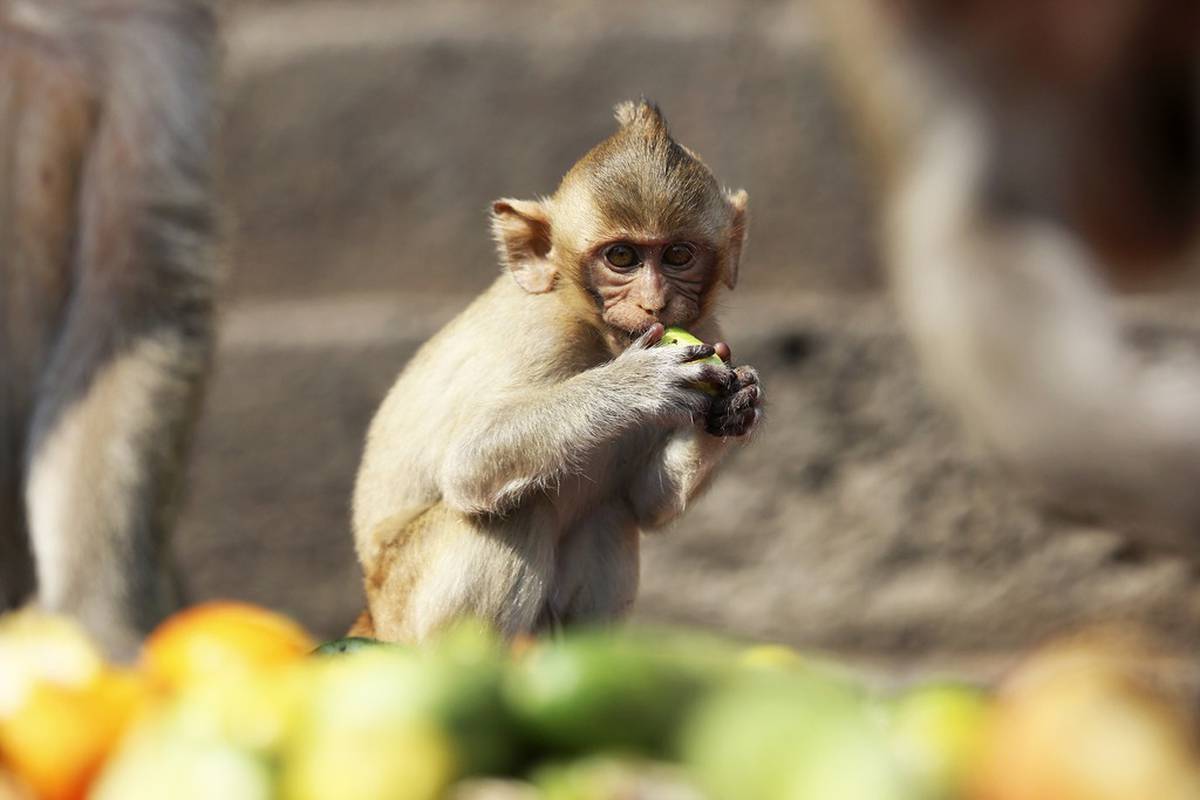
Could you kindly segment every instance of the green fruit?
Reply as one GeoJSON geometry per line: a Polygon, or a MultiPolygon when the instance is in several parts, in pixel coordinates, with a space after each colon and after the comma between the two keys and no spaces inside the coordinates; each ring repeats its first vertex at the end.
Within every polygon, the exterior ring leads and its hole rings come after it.
{"type": "MultiPolygon", "coordinates": [[[[691,346],[704,344],[704,342],[683,328],[675,326],[671,326],[666,328],[662,337],[656,346],[660,347],[667,346],[691,346]]],[[[716,366],[723,366],[724,362],[715,354],[702,359],[698,359],[695,363],[708,364],[716,366]]],[[[714,396],[718,393],[714,387],[701,383],[696,386],[706,393],[714,396]]]]}
{"type": "MultiPolygon", "coordinates": [[[[692,346],[705,344],[703,341],[681,327],[673,326],[666,328],[657,346],[692,346]]],[[[697,362],[721,366],[725,363],[715,354],[700,360],[697,362]]]]}
{"type": "Polygon", "coordinates": [[[989,700],[983,692],[974,687],[939,683],[909,690],[892,701],[888,709],[888,735],[893,754],[930,798],[948,798],[958,796],[965,780],[978,758],[989,712],[989,700]]]}
{"type": "Polygon", "coordinates": [[[90,796],[103,800],[157,800],[168,797],[184,800],[209,800],[220,797],[224,800],[269,800],[274,797],[271,775],[267,765],[234,748],[217,744],[199,745],[189,748],[176,743],[148,749],[112,765],[90,796]]]}
{"type": "Polygon", "coordinates": [[[678,766],[629,758],[600,755],[586,757],[577,761],[544,765],[535,770],[532,779],[539,792],[537,796],[540,800],[612,800],[616,798],[691,798],[699,796],[690,779],[678,766]]]}
{"type": "Polygon", "coordinates": [[[351,653],[366,649],[377,647],[396,647],[396,645],[376,639],[365,637],[345,637],[343,638],[329,641],[322,644],[313,650],[313,655],[333,655],[351,653]]]}
{"type": "Polygon", "coordinates": [[[731,672],[735,663],[729,647],[706,638],[631,632],[615,635],[610,632],[593,631],[573,634],[562,640],[536,647],[512,670],[506,685],[506,696],[531,738],[549,752],[580,753],[604,749],[660,756],[672,756],[681,722],[696,701],[731,672]]]}
{"type": "Polygon", "coordinates": [[[272,800],[274,796],[269,762],[230,743],[184,734],[174,729],[168,717],[161,717],[142,726],[124,744],[116,756],[108,764],[88,796],[100,800],[158,800],[169,797],[181,800],[272,800]]]}
{"type": "Polygon", "coordinates": [[[872,717],[872,709],[861,693],[846,685],[799,673],[756,673],[734,683],[702,704],[688,723],[683,742],[684,759],[713,800],[832,800],[909,800],[915,796],[892,757],[881,729],[872,717]]]}
{"type": "Polygon", "coordinates": [[[457,750],[456,765],[463,775],[504,773],[513,767],[518,743],[512,733],[512,723],[500,697],[504,665],[500,643],[484,629],[461,625],[416,650],[373,646],[341,658],[318,660],[321,673],[310,689],[305,735],[311,738],[326,729],[341,729],[356,737],[356,731],[373,731],[386,738],[397,727],[403,737],[414,723],[429,724],[444,732],[457,750]]]}
{"type": "Polygon", "coordinates": [[[421,655],[422,666],[431,679],[429,700],[441,725],[451,736],[461,751],[463,772],[468,775],[507,774],[521,757],[521,743],[513,731],[516,723],[503,697],[503,686],[507,665],[507,653],[491,629],[471,621],[465,621],[448,629],[427,645],[421,655]]]}
{"type": "Polygon", "coordinates": [[[759,643],[746,646],[737,655],[738,665],[744,670],[757,670],[767,672],[801,673],[812,678],[824,679],[847,686],[858,684],[858,677],[848,668],[825,656],[813,653],[803,653],[789,646],[775,643],[759,643]]]}
{"type": "Polygon", "coordinates": [[[307,687],[305,713],[291,732],[281,759],[279,797],[285,800],[305,800],[332,797],[354,800],[375,798],[438,799],[459,771],[460,754],[438,719],[436,692],[431,685],[437,682],[410,653],[384,648],[372,648],[343,657],[312,662],[313,678],[307,687]]]}
{"type": "Polygon", "coordinates": [[[165,736],[228,744],[267,759],[272,758],[284,745],[296,723],[303,713],[309,684],[314,673],[309,662],[302,662],[291,668],[249,676],[198,684],[184,691],[168,708],[162,721],[165,736]]]}
{"type": "Polygon", "coordinates": [[[434,725],[414,720],[404,722],[379,719],[376,724],[311,729],[290,752],[280,781],[279,796],[283,800],[326,800],[333,797],[342,800],[436,800],[443,797],[456,772],[454,748],[443,732],[434,725]]]}

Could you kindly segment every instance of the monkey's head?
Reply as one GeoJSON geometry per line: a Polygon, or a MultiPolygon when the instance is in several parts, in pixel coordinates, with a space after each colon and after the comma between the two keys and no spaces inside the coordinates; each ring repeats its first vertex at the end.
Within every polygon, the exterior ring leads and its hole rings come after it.
{"type": "Polygon", "coordinates": [[[493,204],[492,227],[504,263],[522,289],[530,293],[565,292],[594,309],[599,323],[622,336],[636,336],[657,322],[667,325],[693,325],[708,313],[718,284],[735,287],[746,225],[746,192],[724,192],[710,171],[695,154],[672,139],[663,116],[655,105],[645,101],[620,103],[615,110],[620,129],[589,152],[571,168],[552,197],[536,201],[500,200],[493,204]]]}

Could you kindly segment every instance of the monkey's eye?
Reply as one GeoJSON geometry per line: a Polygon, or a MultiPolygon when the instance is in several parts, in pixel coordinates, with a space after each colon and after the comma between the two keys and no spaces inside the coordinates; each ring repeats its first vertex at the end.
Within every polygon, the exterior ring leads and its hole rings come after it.
{"type": "Polygon", "coordinates": [[[675,267],[681,267],[686,265],[691,262],[694,256],[694,252],[690,246],[683,244],[674,244],[667,248],[663,254],[663,260],[665,264],[675,267]]]}
{"type": "Polygon", "coordinates": [[[605,252],[605,258],[611,265],[620,269],[624,269],[629,268],[639,263],[639,257],[636,250],[632,246],[625,244],[617,244],[608,248],[605,252]]]}

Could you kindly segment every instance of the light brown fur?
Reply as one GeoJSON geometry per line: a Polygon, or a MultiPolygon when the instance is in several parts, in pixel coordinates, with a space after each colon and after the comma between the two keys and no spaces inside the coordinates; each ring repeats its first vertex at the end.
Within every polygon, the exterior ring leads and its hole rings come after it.
{"type": "Polygon", "coordinates": [[[635,600],[638,574],[638,530],[670,523],[706,484],[735,435],[748,433],[761,416],[761,391],[752,370],[704,367],[676,348],[651,349],[656,322],[687,325],[708,342],[720,338],[710,302],[718,279],[734,285],[744,227],[745,194],[723,194],[706,168],[671,140],[658,109],[644,103],[618,106],[619,130],[573,167],[552,197],[539,201],[498,200],[493,209],[493,228],[507,272],[420,350],[400,376],[372,423],[354,494],[353,523],[368,605],[353,631],[414,642],[458,616],[479,616],[510,636],[578,620],[608,620],[624,614],[635,600]],[[628,273],[603,275],[602,250],[613,240],[645,242],[646,263],[628,273]],[[695,264],[669,274],[658,268],[659,241],[692,241],[695,264]],[[703,378],[718,381],[728,390],[715,401],[694,385],[703,378]]]}
{"type": "Polygon", "coordinates": [[[0,607],[10,607],[35,594],[43,607],[79,616],[112,654],[129,655],[143,633],[171,608],[174,592],[165,567],[166,533],[174,517],[184,454],[210,359],[212,294],[215,277],[210,183],[215,33],[211,11],[192,0],[0,0],[0,607]]]}

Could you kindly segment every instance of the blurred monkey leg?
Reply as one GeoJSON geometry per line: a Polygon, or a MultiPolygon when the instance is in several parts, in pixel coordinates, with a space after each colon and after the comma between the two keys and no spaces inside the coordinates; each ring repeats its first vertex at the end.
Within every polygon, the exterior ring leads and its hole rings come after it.
{"type": "Polygon", "coordinates": [[[36,556],[40,603],[47,609],[76,615],[110,652],[128,655],[136,649],[142,635],[172,609],[175,591],[167,571],[167,534],[173,523],[179,496],[183,458],[200,394],[206,353],[177,334],[169,332],[143,335],[71,389],[65,388],[77,375],[59,375],[62,385],[51,387],[35,418],[35,437],[30,451],[26,498],[32,543],[36,556]]]}

